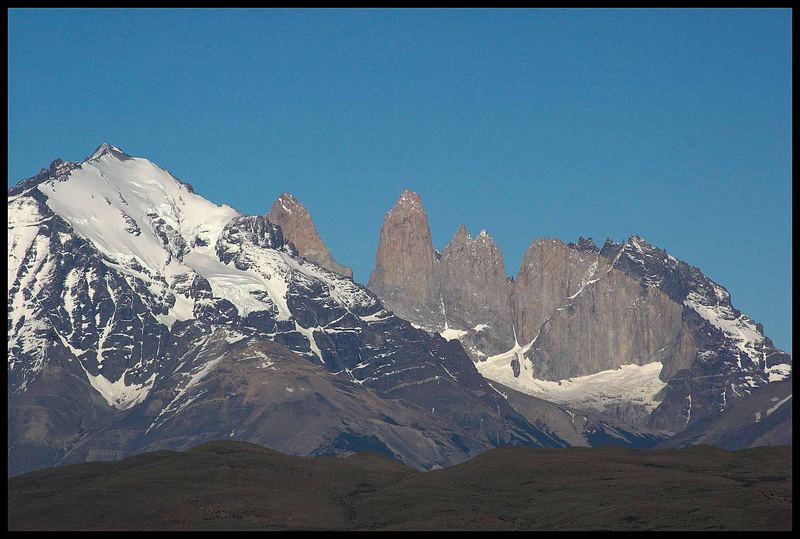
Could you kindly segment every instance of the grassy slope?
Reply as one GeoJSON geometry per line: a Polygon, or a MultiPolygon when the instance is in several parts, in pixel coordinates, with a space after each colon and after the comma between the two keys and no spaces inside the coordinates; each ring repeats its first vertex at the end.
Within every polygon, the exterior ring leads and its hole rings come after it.
{"type": "Polygon", "coordinates": [[[147,453],[117,462],[97,462],[48,469],[9,478],[9,529],[339,529],[351,528],[460,529],[787,529],[791,527],[791,447],[768,447],[731,452],[705,446],[682,449],[636,451],[617,447],[553,449],[504,448],[492,450],[462,464],[430,472],[417,472],[386,458],[364,453],[342,458],[289,456],[245,442],[212,442],[189,451],[147,453]]]}

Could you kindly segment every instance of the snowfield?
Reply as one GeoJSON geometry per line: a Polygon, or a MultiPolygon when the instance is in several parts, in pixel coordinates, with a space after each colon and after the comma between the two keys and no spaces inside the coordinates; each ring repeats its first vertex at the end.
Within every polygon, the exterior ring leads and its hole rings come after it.
{"type": "Polygon", "coordinates": [[[559,404],[567,405],[572,408],[602,412],[615,406],[630,403],[642,406],[648,413],[655,409],[660,402],[655,398],[667,384],[658,378],[663,367],[659,361],[643,365],[623,365],[616,369],[603,371],[590,375],[555,381],[542,380],[534,378],[529,361],[523,354],[530,348],[530,344],[523,347],[518,344],[512,349],[475,365],[484,377],[526,394],[559,404]],[[515,377],[510,363],[516,356],[520,363],[520,376],[515,377]]]}

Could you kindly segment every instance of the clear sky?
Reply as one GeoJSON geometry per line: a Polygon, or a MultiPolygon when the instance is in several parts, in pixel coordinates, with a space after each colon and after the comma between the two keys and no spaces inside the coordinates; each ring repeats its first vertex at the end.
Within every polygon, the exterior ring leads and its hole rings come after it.
{"type": "Polygon", "coordinates": [[[81,160],[104,140],[157,163],[193,185],[205,197],[251,214],[265,213],[280,191],[291,191],[309,208],[323,237],[339,261],[354,267],[356,281],[365,282],[371,272],[383,216],[405,187],[419,192],[428,211],[435,246],[441,250],[461,222],[474,234],[486,227],[504,251],[507,273],[515,275],[528,243],[543,236],[572,241],[580,235],[621,240],[635,233],[696,266],[730,290],[735,305],[763,324],[778,346],[791,351],[791,12],[787,10],[708,10],[624,11],[498,10],[428,11],[10,10],[9,15],[9,185],[40,170],[54,158],[81,160]]]}

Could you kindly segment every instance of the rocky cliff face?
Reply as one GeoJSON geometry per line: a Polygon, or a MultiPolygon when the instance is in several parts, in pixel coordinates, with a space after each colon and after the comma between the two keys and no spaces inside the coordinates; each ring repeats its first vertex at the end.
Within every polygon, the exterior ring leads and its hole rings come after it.
{"type": "Polygon", "coordinates": [[[282,193],[275,201],[266,216],[270,222],[280,226],[287,241],[291,242],[297,250],[299,255],[333,272],[352,278],[352,269],[336,262],[332,254],[320,236],[308,210],[291,193],[282,193]]]}
{"type": "Polygon", "coordinates": [[[380,234],[380,241],[374,270],[369,279],[369,288],[378,294],[394,312],[400,316],[427,326],[443,326],[444,319],[438,287],[438,276],[435,269],[437,254],[433,248],[428,220],[419,195],[410,191],[404,191],[392,209],[386,214],[380,234]]]}
{"type": "MultiPolygon", "coordinates": [[[[775,348],[763,332],[763,328],[735,309],[726,290],[694,268],[634,235],[621,244],[608,240],[600,250],[590,238],[567,244],[554,238],[533,241],[513,282],[506,278],[500,251],[484,231],[474,240],[462,226],[440,256],[435,256],[427,233],[423,250],[413,244],[413,234],[405,234],[403,242],[393,242],[392,256],[398,265],[411,258],[418,262],[406,266],[406,272],[421,265],[431,286],[426,287],[427,304],[409,298],[400,289],[388,296],[378,278],[369,284],[391,309],[398,308],[408,319],[448,338],[460,340],[484,376],[520,391],[560,403],[590,409],[630,423],[676,432],[704,418],[712,417],[754,388],[791,377],[791,357],[775,348]],[[415,251],[413,256],[403,253],[406,248],[415,251]]],[[[403,232],[403,222],[392,222],[393,229],[403,232]]],[[[382,233],[379,255],[385,247],[382,233]]]]}
{"type": "Polygon", "coordinates": [[[661,290],[642,286],[639,280],[615,269],[610,260],[602,256],[597,249],[581,250],[554,240],[532,244],[520,271],[514,298],[518,306],[516,322],[522,327],[523,342],[532,344],[525,355],[532,360],[536,379],[557,380],[588,375],[630,364],[643,365],[658,361],[664,363],[671,359],[682,328],[682,306],[672,301],[661,290]]]}
{"type": "Polygon", "coordinates": [[[502,253],[484,229],[473,239],[463,224],[440,254],[433,248],[427,217],[418,194],[406,190],[392,209],[387,213],[381,232],[375,270],[370,277],[369,286],[391,310],[432,332],[438,332],[447,339],[459,339],[473,359],[477,361],[508,349],[514,343],[511,305],[509,301],[512,284],[505,271],[502,253]]]}
{"type": "Polygon", "coordinates": [[[480,359],[507,350],[513,342],[513,327],[509,300],[512,284],[505,271],[502,253],[486,230],[481,230],[475,238],[471,237],[465,226],[461,225],[454,236],[444,249],[436,265],[440,286],[439,292],[444,306],[447,329],[454,330],[473,357],[480,359]]]}
{"type": "Polygon", "coordinates": [[[601,260],[597,249],[593,249],[593,244],[588,244],[579,249],[568,246],[558,239],[541,239],[533,242],[527,250],[517,276],[512,294],[510,298],[514,316],[513,322],[519,343],[529,343],[537,336],[544,322],[560,307],[564,306],[565,300],[576,294],[595,279],[605,268],[600,267],[606,263],[601,260]]]}

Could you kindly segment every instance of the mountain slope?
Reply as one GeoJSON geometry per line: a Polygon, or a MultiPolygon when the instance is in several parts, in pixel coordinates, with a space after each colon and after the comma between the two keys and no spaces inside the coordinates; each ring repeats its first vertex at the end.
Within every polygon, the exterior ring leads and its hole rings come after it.
{"type": "MultiPolygon", "coordinates": [[[[141,434],[140,414],[164,418],[187,413],[202,403],[224,398],[224,384],[207,393],[191,395],[208,374],[219,368],[229,345],[246,338],[257,349],[260,341],[277,343],[319,368],[315,376],[337,378],[357,392],[371,390],[384,399],[397,399],[411,405],[418,417],[405,423],[429,424],[448,432],[438,440],[445,448],[420,454],[419,467],[458,461],[497,444],[558,444],[527,422],[487,385],[460,346],[417,329],[384,309],[375,295],[351,280],[301,258],[277,226],[260,216],[246,216],[226,206],[217,206],[194,193],[193,188],[147,160],[130,156],[105,143],[83,162],[59,162],[9,190],[8,358],[9,410],[26,419],[9,423],[9,473],[52,464],[75,455],[107,450],[103,437],[122,436],[118,456],[156,442],[155,426],[141,434]],[[55,379],[77,384],[73,393],[64,394],[55,379]]],[[[193,426],[171,441],[169,447],[182,447],[196,437],[216,431],[209,419],[198,413],[193,426]]],[[[315,432],[303,447],[316,451],[324,429],[315,432]]],[[[347,426],[331,415],[332,430],[348,434],[347,426]]],[[[380,406],[374,404],[360,410],[372,418],[380,406]]]]}
{"type": "Polygon", "coordinates": [[[790,379],[757,388],[745,398],[739,400],[716,416],[707,418],[673,437],[662,442],[661,447],[683,447],[694,444],[707,444],[734,450],[767,445],[792,445],[792,383],[790,379]]]}

